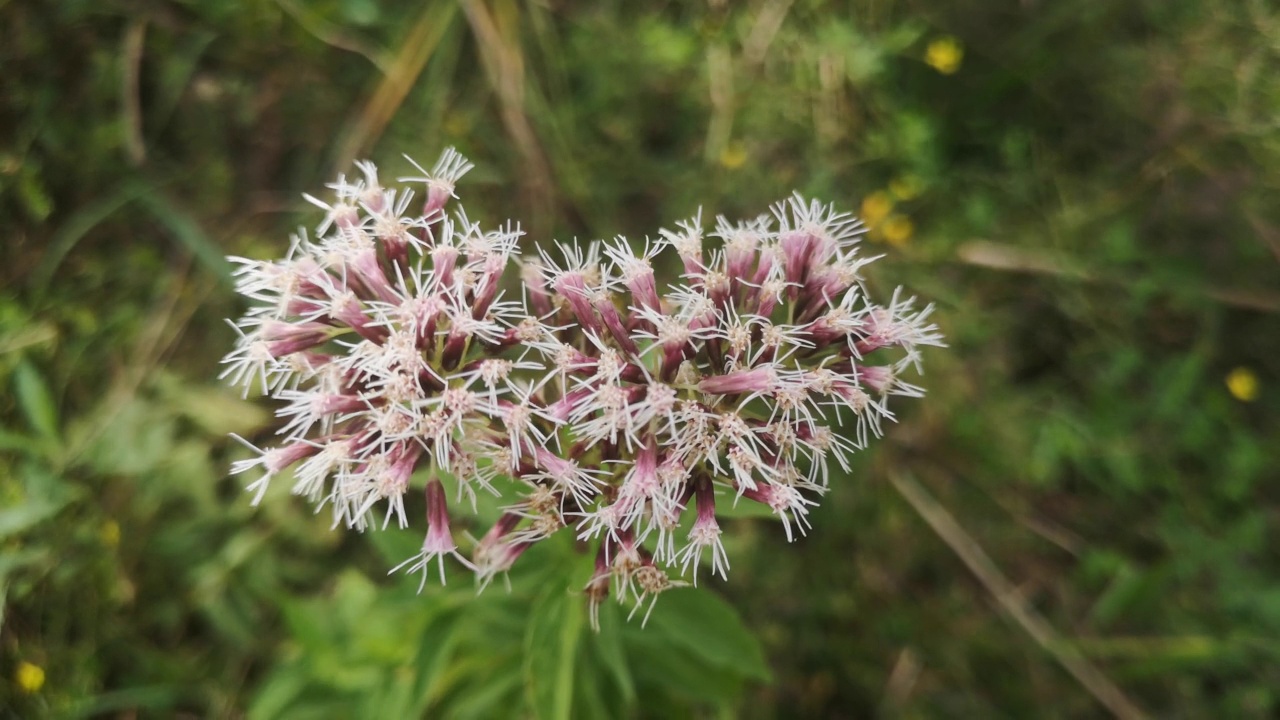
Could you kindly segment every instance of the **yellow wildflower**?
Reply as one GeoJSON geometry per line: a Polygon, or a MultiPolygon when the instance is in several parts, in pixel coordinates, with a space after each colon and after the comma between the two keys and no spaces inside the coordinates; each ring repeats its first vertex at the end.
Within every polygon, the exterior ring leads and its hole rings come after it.
{"type": "Polygon", "coordinates": [[[1260,391],[1260,384],[1258,376],[1251,369],[1244,367],[1236,367],[1226,377],[1225,382],[1229,392],[1235,398],[1243,402],[1251,402],[1257,399],[1260,391]]]}
{"type": "Polygon", "coordinates": [[[722,152],[719,159],[721,165],[727,169],[733,170],[742,166],[748,158],[746,150],[739,144],[735,143],[726,147],[722,152]]]}
{"type": "Polygon", "coordinates": [[[906,244],[912,236],[914,231],[914,225],[910,219],[902,215],[893,215],[886,220],[881,229],[885,241],[892,245],[900,247],[906,244]]]}
{"type": "Polygon", "coordinates": [[[945,36],[931,42],[927,47],[925,59],[926,63],[942,74],[947,75],[955,74],[960,67],[963,56],[963,49],[957,38],[950,36],[945,36]]]}
{"type": "Polygon", "coordinates": [[[890,214],[893,208],[894,201],[885,191],[877,191],[863,198],[860,210],[860,215],[863,221],[869,226],[874,226],[890,214]]]}
{"type": "Polygon", "coordinates": [[[18,664],[15,674],[15,680],[18,686],[25,692],[29,694],[33,694],[37,692],[42,688],[45,681],[45,672],[40,666],[24,661],[18,664]]]}

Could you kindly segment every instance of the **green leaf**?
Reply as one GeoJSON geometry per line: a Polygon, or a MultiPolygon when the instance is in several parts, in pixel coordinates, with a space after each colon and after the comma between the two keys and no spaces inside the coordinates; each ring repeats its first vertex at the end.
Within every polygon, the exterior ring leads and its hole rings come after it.
{"type": "Polygon", "coordinates": [[[163,129],[167,126],[175,111],[179,107],[200,67],[200,62],[207,48],[219,36],[214,32],[193,26],[186,29],[183,42],[165,55],[165,62],[155,69],[159,78],[153,89],[155,94],[147,103],[148,111],[144,126],[155,132],[163,129]]]}
{"type": "MultiPolygon", "coordinates": [[[[5,587],[9,581],[9,576],[27,567],[47,561],[51,554],[47,549],[25,548],[20,550],[0,552],[0,587],[5,587]]],[[[4,593],[0,593],[0,601],[3,601],[4,593]]],[[[4,614],[0,613],[0,622],[4,614]]],[[[1,621],[0,626],[4,625],[1,621]]]]}
{"type": "Polygon", "coordinates": [[[140,203],[148,209],[156,219],[168,228],[175,238],[191,252],[214,276],[227,285],[231,284],[230,267],[223,252],[205,233],[198,223],[176,205],[158,192],[143,195],[139,199],[140,203]]]}
{"type": "MultiPolygon", "coordinates": [[[[690,701],[721,703],[731,702],[741,694],[743,678],[731,670],[711,666],[684,647],[673,645],[669,639],[646,630],[637,632],[628,642],[628,651],[633,660],[639,697],[643,697],[646,710],[658,711],[653,705],[657,702],[675,703],[675,707],[687,707],[690,701]]],[[[659,716],[670,713],[654,712],[659,716]]]]}
{"type": "Polygon", "coordinates": [[[462,639],[460,619],[463,613],[456,611],[448,611],[437,616],[424,632],[413,664],[417,670],[414,688],[418,705],[405,715],[418,717],[439,700],[448,687],[446,671],[462,639]]]}
{"type": "Polygon", "coordinates": [[[23,318],[27,321],[19,325],[17,329],[5,332],[0,337],[0,355],[19,351],[29,347],[50,345],[58,339],[58,329],[52,322],[39,322],[23,318]]]}
{"type": "MultiPolygon", "coordinates": [[[[176,442],[178,428],[175,419],[163,408],[145,399],[135,398],[115,407],[103,406],[100,412],[91,416],[92,426],[83,430],[91,440],[80,460],[97,472],[140,475],[152,472],[164,466],[176,442]]],[[[143,489],[154,493],[161,489],[163,485],[152,485],[143,489]]],[[[77,434],[74,428],[70,434],[74,439],[77,434]]],[[[168,479],[179,482],[183,479],[174,477],[168,479]]]]}
{"type": "Polygon", "coordinates": [[[56,405],[44,379],[34,365],[24,358],[18,365],[14,373],[14,386],[20,408],[31,428],[47,440],[57,442],[59,435],[57,410],[56,405]]]}
{"type": "Polygon", "coordinates": [[[31,274],[31,286],[34,290],[37,298],[43,296],[57,268],[69,252],[97,225],[135,199],[156,189],[155,185],[134,180],[130,180],[119,186],[116,192],[75,211],[50,239],[48,247],[39,264],[31,274]]]}
{"type": "Polygon", "coordinates": [[[374,0],[345,0],[342,4],[342,15],[347,22],[357,26],[371,26],[380,19],[380,8],[374,0]]]}
{"type": "Polygon", "coordinates": [[[484,719],[507,716],[519,716],[510,706],[503,708],[502,703],[517,693],[521,675],[517,672],[494,672],[484,681],[475,685],[475,691],[460,696],[457,701],[450,705],[452,716],[458,718],[473,718],[484,719]]]}
{"type": "Polygon", "coordinates": [[[16,507],[0,510],[0,538],[4,538],[19,534],[33,527],[43,521],[55,515],[64,505],[42,499],[26,502],[16,507]]]}
{"type": "Polygon", "coordinates": [[[608,602],[600,607],[601,621],[601,630],[593,634],[592,638],[595,652],[602,666],[617,683],[626,704],[631,705],[636,699],[635,684],[623,650],[621,620],[616,604],[608,602]]]}
{"type": "Polygon", "coordinates": [[[288,709],[296,707],[295,702],[307,689],[310,680],[302,667],[295,665],[287,668],[280,668],[273,672],[255,697],[248,711],[248,717],[254,719],[278,718],[283,717],[288,709]]]}
{"type": "Polygon", "coordinates": [[[27,435],[7,431],[0,428],[0,450],[14,452],[29,456],[38,451],[38,440],[27,435]]]}
{"type": "Polygon", "coordinates": [[[26,170],[19,175],[17,186],[17,193],[29,215],[38,222],[44,222],[54,210],[54,202],[47,189],[36,171],[26,170]]]}
{"type": "MultiPolygon", "coordinates": [[[[393,525],[386,530],[364,534],[366,539],[374,548],[382,560],[390,565],[387,567],[394,567],[415,554],[421,552],[423,541],[422,531],[413,529],[401,529],[393,525]]],[[[398,579],[407,587],[411,585],[416,588],[418,581],[403,573],[398,573],[398,579]]]]}
{"type": "Polygon", "coordinates": [[[160,710],[171,708],[180,701],[182,694],[181,689],[168,685],[154,685],[128,688],[103,693],[80,702],[62,716],[67,718],[96,717],[114,714],[114,711],[160,710]]]}
{"type": "Polygon", "coordinates": [[[156,386],[164,399],[176,412],[189,419],[209,434],[221,436],[234,432],[245,433],[262,426],[267,421],[267,415],[262,406],[248,401],[220,387],[192,383],[171,373],[164,373],[158,376],[156,386]]]}
{"type": "Polygon", "coordinates": [[[571,717],[576,663],[584,612],[582,597],[571,597],[562,587],[552,584],[532,609],[526,633],[524,673],[527,697],[537,717],[546,720],[567,720],[571,717]]]}
{"type": "Polygon", "coordinates": [[[662,595],[648,625],[649,630],[668,639],[673,646],[681,646],[700,659],[713,666],[731,669],[744,676],[760,680],[769,680],[770,673],[762,647],[757,639],[743,623],[735,608],[711,591],[688,588],[668,591],[662,595]]]}
{"type": "MultiPolygon", "coordinates": [[[[46,549],[25,548],[17,551],[7,551],[0,553],[0,627],[5,627],[5,610],[9,606],[10,576],[29,566],[47,562],[51,556],[50,552],[46,549]]],[[[18,593],[19,597],[26,593],[18,593]]]]}

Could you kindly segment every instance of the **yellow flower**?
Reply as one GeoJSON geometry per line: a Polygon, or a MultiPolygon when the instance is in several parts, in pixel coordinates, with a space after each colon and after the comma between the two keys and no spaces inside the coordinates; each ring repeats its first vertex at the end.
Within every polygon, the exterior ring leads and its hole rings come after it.
{"type": "Polygon", "coordinates": [[[874,226],[890,214],[893,208],[894,203],[892,198],[886,193],[882,191],[877,191],[863,198],[860,211],[861,218],[869,226],[874,226]]]}
{"type": "Polygon", "coordinates": [[[945,36],[931,42],[927,48],[925,62],[939,72],[945,75],[955,74],[960,67],[963,56],[963,49],[956,37],[945,36]]]}
{"type": "Polygon", "coordinates": [[[1260,383],[1256,373],[1245,367],[1236,367],[1226,377],[1225,382],[1229,392],[1235,398],[1243,402],[1251,402],[1257,399],[1260,391],[1260,383]]]}
{"type": "Polygon", "coordinates": [[[40,667],[29,662],[23,661],[17,667],[15,674],[15,680],[18,686],[26,693],[31,694],[38,692],[42,687],[45,681],[45,671],[40,667]]]}
{"type": "Polygon", "coordinates": [[[742,166],[748,158],[746,150],[740,144],[734,143],[725,148],[722,152],[719,159],[721,165],[727,169],[733,170],[742,166]]]}
{"type": "Polygon", "coordinates": [[[896,200],[903,201],[908,201],[918,197],[922,189],[922,182],[916,175],[905,175],[891,181],[889,185],[889,191],[896,200]]]}
{"type": "Polygon", "coordinates": [[[911,220],[905,216],[899,215],[893,215],[886,220],[881,229],[884,239],[892,245],[900,247],[906,244],[912,236],[914,231],[914,226],[911,220]]]}
{"type": "Polygon", "coordinates": [[[119,543],[121,532],[119,524],[113,520],[107,520],[100,528],[99,532],[100,538],[104,545],[112,548],[116,547],[119,543]]]}

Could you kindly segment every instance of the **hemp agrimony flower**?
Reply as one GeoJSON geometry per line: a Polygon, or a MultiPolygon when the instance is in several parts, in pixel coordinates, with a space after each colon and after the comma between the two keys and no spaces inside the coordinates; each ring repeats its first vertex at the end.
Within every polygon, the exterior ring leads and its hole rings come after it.
{"type": "Polygon", "coordinates": [[[755,219],[734,223],[720,216],[709,232],[698,215],[640,246],[624,239],[548,246],[520,264],[521,300],[504,300],[503,276],[517,254],[518,226],[484,230],[459,208],[446,214],[457,181],[472,165],[450,148],[430,171],[404,181],[426,183],[425,200],[415,214],[412,189],[383,189],[373,164],[362,163],[358,180],[337,179],[332,200],[307,199],[327,212],[315,241],[296,236],[284,260],[265,262],[236,258],[238,290],[254,304],[234,326],[240,341],[225,360],[224,378],[280,400],[281,443],[233,466],[233,472],[256,474],[248,486],[257,504],[273,478],[292,465],[295,492],[332,513],[334,524],[354,528],[408,526],[404,499],[417,477],[425,478],[427,520],[422,551],[399,566],[426,577],[435,563],[443,583],[446,554],[474,571],[481,588],[512,566],[528,547],[562,531],[596,547],[595,572],[584,588],[596,622],[598,604],[612,593],[639,608],[670,588],[696,582],[703,564],[724,579],[729,569],[716,503],[759,503],[777,515],[789,540],[809,529],[809,512],[829,487],[832,464],[848,470],[850,457],[892,420],[889,396],[920,397],[922,389],[901,379],[907,369],[919,370],[919,347],[943,344],[930,312],[896,291],[887,306],[874,303],[864,289],[862,271],[872,260],[856,253],[863,225],[849,215],[796,194],[755,219]],[[454,506],[483,492],[512,499],[499,520],[463,557],[450,529],[450,506],[440,472],[454,479],[454,506]],[[655,268],[673,251],[683,272],[663,281],[655,268]]]}

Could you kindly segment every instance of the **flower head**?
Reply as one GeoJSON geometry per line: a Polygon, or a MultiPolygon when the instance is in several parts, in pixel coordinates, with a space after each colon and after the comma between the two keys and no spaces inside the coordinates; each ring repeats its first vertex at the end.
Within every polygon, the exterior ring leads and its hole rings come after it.
{"type": "Polygon", "coordinates": [[[402,180],[427,184],[422,213],[411,214],[413,190],[383,187],[376,166],[361,162],[359,179],[338,178],[332,199],[308,198],[326,212],[313,240],[297,237],[283,261],[237,260],[237,288],[252,306],[233,326],[238,339],[222,373],[231,383],[278,399],[279,441],[234,464],[258,503],[275,478],[293,467],[294,493],[331,512],[334,524],[358,530],[409,526],[406,504],[414,486],[425,486],[426,524],[421,550],[396,568],[422,573],[421,590],[433,565],[444,582],[446,556],[474,572],[480,589],[512,567],[531,546],[565,530],[597,547],[597,565],[585,588],[595,626],[600,603],[610,596],[650,612],[662,592],[693,582],[704,564],[724,580],[730,568],[717,507],[738,502],[759,504],[778,517],[788,541],[810,529],[809,512],[833,485],[831,467],[849,470],[851,457],[892,420],[890,397],[920,397],[924,391],[904,378],[921,367],[921,348],[943,344],[931,310],[896,290],[886,306],[869,297],[862,273],[875,258],[858,253],[865,226],[850,214],[796,194],[745,222],[718,217],[708,232],[700,213],[640,247],[619,236],[608,243],[557,243],[521,265],[519,300],[501,291],[521,234],[517,225],[485,230],[460,209],[445,213],[470,163],[450,149],[429,171],[402,180]],[[498,521],[464,555],[453,534],[445,474],[456,489],[455,505],[482,492],[513,498],[498,521]],[[663,254],[674,255],[684,272],[662,281],[663,254]]]}

